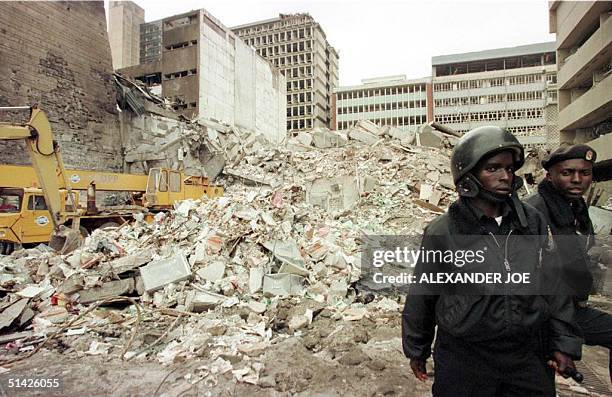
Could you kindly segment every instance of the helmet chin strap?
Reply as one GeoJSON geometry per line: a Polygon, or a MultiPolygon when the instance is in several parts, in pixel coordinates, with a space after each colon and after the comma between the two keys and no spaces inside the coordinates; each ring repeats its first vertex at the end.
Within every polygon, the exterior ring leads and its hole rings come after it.
{"type": "Polygon", "coordinates": [[[498,203],[508,202],[512,206],[516,213],[519,220],[520,225],[525,228],[528,226],[526,215],[524,209],[518,196],[517,191],[523,186],[523,182],[522,178],[515,176],[511,189],[511,193],[507,194],[499,194],[485,189],[480,181],[469,172],[464,179],[459,184],[458,189],[460,196],[471,197],[478,197],[490,201],[498,203]]]}

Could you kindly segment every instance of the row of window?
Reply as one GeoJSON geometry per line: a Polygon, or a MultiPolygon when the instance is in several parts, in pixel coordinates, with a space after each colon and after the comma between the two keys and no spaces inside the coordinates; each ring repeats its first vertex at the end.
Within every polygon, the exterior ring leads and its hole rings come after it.
{"type": "Polygon", "coordinates": [[[270,57],[287,54],[299,52],[307,52],[312,50],[314,44],[312,40],[303,41],[280,45],[276,45],[268,47],[263,47],[257,48],[257,52],[263,57],[270,57]]]}
{"type": "MultiPolygon", "coordinates": [[[[368,120],[373,122],[379,126],[407,126],[420,125],[426,122],[426,115],[418,115],[416,116],[393,117],[391,118],[369,118],[368,120]]],[[[345,121],[341,122],[338,122],[337,125],[338,130],[346,130],[352,128],[356,123],[356,121],[345,121]]]]}
{"type": "Polygon", "coordinates": [[[309,118],[305,118],[307,119],[292,120],[288,120],[287,123],[287,130],[290,131],[300,130],[307,129],[311,129],[313,125],[313,119],[309,118]]]}
{"type": "Polygon", "coordinates": [[[278,67],[283,67],[287,65],[293,65],[307,63],[311,63],[312,59],[312,53],[305,53],[301,54],[298,54],[290,56],[276,58],[268,60],[275,66],[278,67]]]}
{"type": "Polygon", "coordinates": [[[284,75],[287,79],[293,78],[297,78],[312,77],[313,75],[313,70],[312,66],[300,66],[302,67],[287,68],[282,71],[284,75]]]}
{"type": "MultiPolygon", "coordinates": [[[[540,135],[543,131],[545,127],[541,126],[518,126],[516,127],[504,127],[507,131],[517,136],[527,136],[540,135]]],[[[457,129],[456,132],[464,134],[471,130],[469,129],[457,129]]]]}
{"type": "Polygon", "coordinates": [[[426,87],[424,83],[419,85],[407,85],[390,87],[382,88],[377,88],[340,92],[337,94],[338,100],[374,97],[379,96],[394,95],[411,93],[420,92],[426,92],[426,87]]]}
{"type": "Polygon", "coordinates": [[[390,102],[384,103],[343,107],[338,107],[338,114],[348,114],[379,111],[397,110],[401,109],[424,108],[426,107],[426,100],[418,100],[416,101],[390,102]]]}
{"type": "Polygon", "coordinates": [[[434,92],[453,91],[473,89],[503,86],[530,84],[546,81],[550,83],[556,83],[556,73],[540,74],[530,74],[504,77],[481,79],[476,79],[454,82],[434,83],[434,92]]]}
{"type": "Polygon", "coordinates": [[[287,117],[308,116],[312,115],[312,106],[296,106],[292,107],[287,107],[287,117]]]}
{"type": "Polygon", "coordinates": [[[519,101],[538,100],[543,98],[543,94],[542,91],[529,91],[527,92],[522,92],[503,94],[498,94],[479,96],[448,98],[436,99],[433,104],[437,107],[445,107],[458,106],[486,104],[493,103],[512,102],[519,101]]]}
{"type": "Polygon", "coordinates": [[[305,79],[301,80],[287,81],[287,92],[292,92],[302,90],[308,90],[312,89],[313,83],[313,79],[305,79]]]}
{"type": "Polygon", "coordinates": [[[287,104],[296,104],[300,103],[311,102],[312,100],[312,93],[310,92],[303,92],[305,93],[293,94],[288,94],[287,97],[287,104]]]}
{"type": "Polygon", "coordinates": [[[238,35],[242,36],[256,34],[261,34],[261,33],[280,29],[284,29],[288,26],[302,25],[313,22],[312,17],[305,15],[301,17],[296,17],[284,18],[280,21],[270,24],[265,24],[244,28],[238,31],[238,35]]]}
{"type": "Polygon", "coordinates": [[[543,117],[543,108],[536,108],[534,109],[527,109],[505,110],[478,112],[460,113],[435,115],[435,121],[442,123],[460,123],[484,121],[516,120],[521,119],[537,119],[543,117]]]}
{"type": "Polygon", "coordinates": [[[172,80],[178,78],[190,76],[198,74],[197,73],[197,69],[193,69],[189,70],[181,71],[177,72],[168,74],[164,74],[164,81],[172,80]]]}
{"type": "MultiPolygon", "coordinates": [[[[312,27],[306,27],[304,28],[296,29],[282,32],[249,38],[244,39],[245,42],[250,45],[257,46],[270,44],[274,44],[284,42],[312,37],[312,27]]],[[[239,36],[243,36],[240,33],[239,31],[239,36]]]]}

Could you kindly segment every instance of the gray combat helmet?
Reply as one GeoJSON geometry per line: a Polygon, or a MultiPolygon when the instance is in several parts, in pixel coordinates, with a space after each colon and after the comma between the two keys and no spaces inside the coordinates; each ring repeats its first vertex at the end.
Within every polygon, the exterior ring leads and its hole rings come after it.
{"type": "Polygon", "coordinates": [[[486,190],[472,172],[476,166],[483,158],[508,149],[513,152],[515,171],[524,165],[524,149],[516,137],[504,129],[496,126],[484,126],[472,130],[460,138],[453,150],[451,157],[451,170],[456,189],[460,196],[469,197],[474,197],[478,196],[495,202],[509,201],[516,212],[522,226],[527,228],[527,220],[524,210],[516,192],[523,184],[523,180],[515,175],[513,179],[512,190],[509,195],[502,195],[486,190]]]}
{"type": "Polygon", "coordinates": [[[459,188],[459,182],[473,170],[481,159],[491,154],[505,150],[510,150],[514,151],[515,170],[519,169],[524,163],[524,149],[514,135],[502,128],[495,126],[484,126],[473,129],[459,139],[453,150],[451,157],[451,171],[455,185],[459,188]]]}

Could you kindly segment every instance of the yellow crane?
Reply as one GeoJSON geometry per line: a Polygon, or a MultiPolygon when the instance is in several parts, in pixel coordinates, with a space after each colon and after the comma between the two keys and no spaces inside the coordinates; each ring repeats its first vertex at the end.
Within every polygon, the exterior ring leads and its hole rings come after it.
{"type": "Polygon", "coordinates": [[[137,213],[162,211],[171,208],[174,202],[186,199],[198,199],[204,196],[214,197],[223,195],[223,187],[211,185],[206,177],[185,175],[182,171],[154,167],[145,175],[65,169],[58,144],[54,141],[50,124],[44,112],[36,107],[0,107],[0,111],[30,110],[29,122],[23,123],[0,123],[0,140],[25,140],[32,166],[0,165],[0,254],[8,254],[18,245],[50,242],[53,247],[60,248],[65,238],[61,238],[60,225],[70,226],[74,233],[84,234],[98,227],[122,223],[131,218],[137,213]],[[100,193],[120,194],[127,201],[118,206],[100,206],[96,200],[100,193]]]}

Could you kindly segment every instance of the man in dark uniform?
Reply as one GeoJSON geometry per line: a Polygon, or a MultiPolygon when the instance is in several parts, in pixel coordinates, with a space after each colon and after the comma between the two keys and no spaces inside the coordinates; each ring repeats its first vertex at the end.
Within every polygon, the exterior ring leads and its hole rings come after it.
{"type": "MultiPolygon", "coordinates": [[[[596,159],[596,153],[589,145],[578,144],[562,146],[553,152],[542,164],[547,172],[546,178],[538,186],[538,191],[524,201],[539,209],[547,219],[558,246],[559,255],[562,259],[562,279],[568,293],[572,295],[576,310],[575,319],[582,332],[585,344],[601,346],[612,349],[612,315],[588,306],[588,295],[592,288],[593,279],[590,270],[590,263],[587,251],[594,243],[594,233],[587,206],[583,196],[592,183],[593,165],[596,159]]],[[[612,375],[612,356],[609,362],[609,370],[612,375]]]]}
{"type": "MultiPolygon", "coordinates": [[[[433,396],[555,396],[554,382],[549,381],[554,372],[547,364],[549,357],[560,374],[574,367],[573,360],[580,357],[582,342],[573,323],[573,307],[570,300],[565,296],[518,295],[509,287],[501,287],[488,295],[446,294],[419,284],[413,284],[407,297],[402,317],[402,336],[404,353],[410,360],[411,368],[418,379],[427,380],[425,363],[430,355],[436,325],[437,331],[434,352],[435,375],[433,396]],[[537,330],[548,327],[551,349],[543,353],[537,330]]],[[[467,245],[484,246],[496,261],[495,266],[505,272],[529,271],[535,276],[546,266],[543,262],[554,253],[547,238],[545,218],[532,207],[521,203],[515,193],[523,181],[513,173],[524,164],[523,147],[512,134],[498,127],[480,127],[469,132],[459,140],[452,153],[451,166],[454,181],[460,198],[451,205],[447,213],[433,220],[425,230],[420,250],[442,251],[464,249],[467,245]]],[[[418,275],[441,267],[420,261],[414,271],[418,275]]]]}

